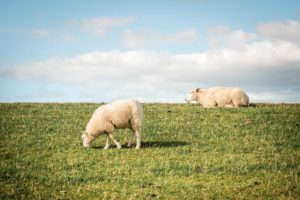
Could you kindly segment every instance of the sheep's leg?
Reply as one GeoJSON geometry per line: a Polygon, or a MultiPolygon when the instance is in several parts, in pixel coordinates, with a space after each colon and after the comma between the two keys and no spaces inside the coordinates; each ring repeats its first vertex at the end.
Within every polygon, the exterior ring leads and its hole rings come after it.
{"type": "Polygon", "coordinates": [[[217,102],[213,101],[215,100],[209,100],[211,101],[207,101],[206,104],[205,102],[203,106],[206,108],[213,108],[218,106],[217,102]]]}
{"type": "Polygon", "coordinates": [[[130,147],[132,146],[135,133],[134,130],[131,130],[131,136],[127,146],[130,147]]]}
{"type": "Polygon", "coordinates": [[[136,141],[137,139],[136,149],[140,149],[141,145],[141,135],[140,131],[136,131],[135,134],[136,132],[136,141]]]}
{"type": "Polygon", "coordinates": [[[236,107],[232,104],[228,104],[224,106],[227,108],[231,108],[236,107]]]}
{"type": "Polygon", "coordinates": [[[110,146],[109,141],[109,136],[107,135],[106,145],[105,145],[104,149],[109,149],[110,146]]]}
{"type": "Polygon", "coordinates": [[[111,140],[115,143],[118,149],[121,149],[121,144],[114,139],[113,133],[109,133],[109,136],[111,140]]]}

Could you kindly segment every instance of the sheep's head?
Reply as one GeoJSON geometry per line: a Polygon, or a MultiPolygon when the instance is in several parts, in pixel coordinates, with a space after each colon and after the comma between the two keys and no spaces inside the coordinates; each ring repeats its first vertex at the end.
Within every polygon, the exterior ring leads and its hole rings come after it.
{"type": "Polygon", "coordinates": [[[83,146],[87,148],[88,147],[90,147],[91,143],[91,142],[93,139],[91,136],[90,137],[86,131],[83,131],[83,133],[81,137],[82,137],[83,145],[83,146]]]}
{"type": "Polygon", "coordinates": [[[198,100],[197,99],[198,93],[202,92],[201,91],[201,90],[202,89],[198,88],[194,90],[193,90],[189,93],[185,99],[186,102],[189,103],[192,101],[198,100]]]}

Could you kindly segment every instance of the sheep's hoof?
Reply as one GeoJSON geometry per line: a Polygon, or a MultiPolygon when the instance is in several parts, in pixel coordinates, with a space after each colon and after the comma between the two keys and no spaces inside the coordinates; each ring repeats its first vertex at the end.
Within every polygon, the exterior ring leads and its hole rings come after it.
{"type": "Polygon", "coordinates": [[[139,150],[141,148],[137,146],[136,149],[139,150]]]}
{"type": "Polygon", "coordinates": [[[132,144],[128,144],[127,146],[128,148],[132,147],[132,144]]]}
{"type": "Polygon", "coordinates": [[[104,149],[105,150],[109,149],[109,146],[105,146],[104,149]]]}
{"type": "Polygon", "coordinates": [[[118,145],[117,148],[120,149],[123,147],[120,145],[118,145]]]}

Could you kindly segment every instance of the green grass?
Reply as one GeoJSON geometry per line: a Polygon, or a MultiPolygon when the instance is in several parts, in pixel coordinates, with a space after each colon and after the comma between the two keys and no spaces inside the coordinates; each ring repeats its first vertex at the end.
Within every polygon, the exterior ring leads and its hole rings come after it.
{"type": "MultiPolygon", "coordinates": [[[[130,148],[103,150],[106,137],[101,135],[93,144],[93,148],[83,149],[80,136],[93,112],[100,104],[42,104],[18,103],[16,104],[0,104],[0,132],[1,136],[0,149],[1,166],[0,171],[0,199],[186,199],[300,199],[300,105],[270,105],[258,104],[249,108],[237,109],[218,108],[214,109],[205,109],[195,104],[144,104],[144,111],[145,117],[142,132],[142,147],[140,151],[130,148]]],[[[127,130],[118,130],[114,136],[125,146],[131,133],[127,130]]]]}

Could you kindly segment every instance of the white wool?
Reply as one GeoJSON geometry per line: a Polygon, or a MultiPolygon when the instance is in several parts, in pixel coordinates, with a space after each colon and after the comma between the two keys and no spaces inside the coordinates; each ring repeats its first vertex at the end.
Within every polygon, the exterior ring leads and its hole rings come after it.
{"type": "Polygon", "coordinates": [[[196,101],[198,102],[205,107],[245,107],[249,106],[249,98],[247,94],[242,90],[238,88],[215,87],[214,87],[213,88],[205,89],[199,88],[192,91],[185,99],[187,102],[196,101]]]}
{"type": "MultiPolygon", "coordinates": [[[[131,140],[129,141],[128,146],[131,146],[134,135],[137,139],[137,144],[136,148],[140,148],[141,132],[141,128],[143,116],[143,110],[142,106],[139,102],[132,100],[120,100],[99,107],[96,109],[87,125],[83,135],[82,136],[84,146],[89,146],[94,139],[101,134],[106,134],[114,141],[118,148],[121,148],[121,145],[113,138],[113,134],[115,129],[129,128],[132,132],[131,140]]],[[[106,144],[105,149],[109,148],[109,139],[106,144]]]]}

